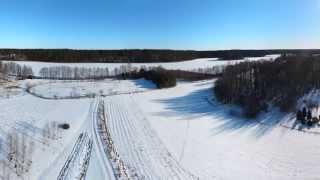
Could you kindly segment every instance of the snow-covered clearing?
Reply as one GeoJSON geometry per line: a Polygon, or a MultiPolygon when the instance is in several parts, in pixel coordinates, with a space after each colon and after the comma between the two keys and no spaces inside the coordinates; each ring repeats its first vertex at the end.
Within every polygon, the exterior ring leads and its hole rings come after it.
{"type": "MultiPolygon", "coordinates": [[[[1,131],[0,132],[1,142],[5,142],[5,140],[9,134],[13,133],[32,142],[30,146],[31,152],[27,154],[32,160],[31,168],[24,174],[21,176],[31,179],[55,179],[63,165],[67,155],[69,144],[72,148],[74,138],[77,138],[77,133],[86,117],[90,104],[88,100],[62,100],[52,101],[40,99],[27,94],[9,99],[4,99],[0,101],[0,105],[1,109],[0,114],[1,131]],[[67,130],[58,129],[56,125],[60,123],[69,123],[71,128],[67,130]],[[55,176],[46,176],[46,174],[52,174],[55,176]]],[[[11,175],[11,179],[20,178],[11,175]]]]}
{"type": "Polygon", "coordinates": [[[75,98],[82,97],[93,97],[96,95],[106,96],[123,94],[144,92],[144,91],[157,88],[152,82],[141,79],[133,81],[127,80],[122,80],[106,79],[99,81],[46,81],[44,80],[34,84],[30,91],[36,95],[46,98],[51,99],[75,98]]]}
{"type": "Polygon", "coordinates": [[[114,144],[118,150],[120,156],[124,161],[124,163],[129,172],[129,176],[133,179],[195,179],[196,177],[181,167],[178,162],[170,153],[163,144],[146,119],[141,111],[137,106],[131,95],[124,95],[120,96],[113,96],[105,99],[105,111],[107,122],[109,126],[114,144]]]}
{"type": "MultiPolygon", "coordinates": [[[[4,166],[5,152],[7,145],[6,140],[8,135],[14,132],[25,138],[31,153],[25,158],[32,161],[28,171],[21,175],[26,179],[34,179],[45,180],[56,179],[65,167],[69,179],[76,179],[85,173],[87,179],[148,179],[186,179],[219,179],[226,180],[241,179],[282,180],[319,179],[320,144],[316,143],[320,136],[320,130],[316,127],[302,131],[292,125],[294,114],[283,114],[275,110],[260,115],[256,121],[235,117],[237,107],[222,105],[215,100],[212,94],[212,86],[215,80],[210,80],[194,82],[179,82],[177,87],[159,90],[144,80],[130,81],[122,81],[108,80],[92,82],[86,81],[64,81],[28,80],[11,85],[22,87],[15,95],[0,99],[0,137],[1,147],[0,166],[4,166]],[[52,99],[48,100],[31,95],[23,91],[27,83],[34,83],[33,91],[48,97],[64,97],[76,92],[79,96],[93,93],[99,96],[102,89],[104,97],[73,99],[52,99]],[[56,127],[61,123],[70,123],[70,129],[64,130],[56,127]],[[76,142],[82,132],[85,137],[81,144],[76,142]],[[142,93],[135,93],[138,89],[142,93]]],[[[313,99],[317,99],[319,93],[314,93],[307,96],[313,99]]],[[[0,175],[7,177],[4,171],[0,168],[0,175]]],[[[23,179],[16,176],[11,175],[11,179],[23,179]]]]}
{"type": "MultiPolygon", "coordinates": [[[[249,57],[242,60],[219,60],[216,58],[208,58],[198,59],[187,61],[178,62],[162,63],[130,63],[131,66],[136,68],[145,67],[156,67],[161,66],[166,69],[171,70],[181,70],[194,71],[200,68],[211,68],[214,66],[221,66],[226,65],[233,64],[245,61],[271,60],[280,56],[278,55],[268,55],[264,57],[249,57]]],[[[73,67],[98,68],[108,68],[112,73],[116,67],[117,68],[120,69],[121,66],[127,66],[129,63],[48,63],[44,62],[26,61],[14,61],[21,65],[26,65],[32,67],[33,71],[34,71],[35,75],[39,75],[40,70],[45,67],[64,66],[73,67]]]]}
{"type": "MultiPolygon", "coordinates": [[[[138,106],[141,111],[137,115],[145,117],[167,148],[173,157],[183,166],[186,171],[191,172],[201,179],[288,179],[315,179],[319,178],[320,145],[317,142],[320,136],[283,127],[278,123],[288,118],[288,116],[276,112],[264,114],[259,117],[258,121],[250,121],[234,117],[230,115],[231,108],[221,105],[214,100],[209,104],[207,97],[211,95],[211,87],[213,82],[207,81],[182,84],[175,88],[158,91],[152,91],[141,94],[136,94],[132,95],[132,100],[121,100],[128,102],[132,101],[135,102],[133,112],[138,106]]],[[[131,105],[127,105],[127,109],[131,109],[131,105]]]]}
{"type": "MultiPolygon", "coordinates": [[[[60,172],[60,179],[77,179],[87,174],[88,178],[99,179],[103,179],[107,177],[111,177],[109,172],[106,172],[104,165],[109,162],[104,152],[100,150],[101,143],[97,143],[97,138],[94,133],[97,128],[93,123],[97,114],[97,100],[93,99],[70,99],[62,100],[60,99],[48,100],[31,95],[25,91],[26,86],[31,83],[37,86],[45,85],[50,82],[44,80],[28,80],[13,84],[20,90],[18,95],[6,97],[0,101],[0,106],[2,110],[0,113],[0,121],[1,125],[0,132],[1,144],[0,163],[1,167],[9,167],[11,169],[4,168],[0,168],[0,178],[11,179],[35,179],[44,180],[57,179],[60,172]],[[25,159],[29,159],[33,163],[28,163],[28,169],[23,173],[19,173],[21,177],[15,176],[14,164],[8,166],[6,149],[8,136],[18,134],[18,142],[28,141],[27,146],[28,155],[25,159]],[[70,129],[64,130],[57,127],[62,123],[69,123],[70,129]],[[84,133],[84,140],[77,144],[77,139],[81,133],[84,133]],[[91,149],[91,138],[93,141],[92,152],[91,149]],[[88,172],[85,171],[88,167],[88,172]]],[[[109,90],[112,94],[116,94],[136,92],[136,90],[148,90],[154,87],[152,84],[144,80],[128,81],[122,81],[104,80],[106,81],[92,82],[85,81],[81,82],[72,82],[69,84],[61,81],[56,81],[57,86],[52,86],[58,88],[57,92],[63,92],[73,90],[83,90],[84,94],[91,90],[95,90],[100,92],[100,89],[109,90]],[[68,88],[63,88],[65,83],[68,88]],[[93,83],[97,86],[92,87],[93,83]],[[97,87],[101,87],[98,91],[97,87]]],[[[42,89],[43,95],[50,95],[51,90],[46,89],[42,89]]],[[[21,164],[19,155],[18,163],[21,164]]],[[[20,152],[24,152],[22,146],[20,152]]]]}

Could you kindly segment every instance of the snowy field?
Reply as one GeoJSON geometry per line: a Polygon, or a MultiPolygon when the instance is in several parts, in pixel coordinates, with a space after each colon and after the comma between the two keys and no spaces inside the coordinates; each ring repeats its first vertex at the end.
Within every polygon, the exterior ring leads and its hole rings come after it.
{"type": "Polygon", "coordinates": [[[149,81],[142,79],[137,80],[133,81],[127,80],[122,80],[122,81],[111,79],[106,79],[99,81],[48,81],[42,80],[34,84],[34,87],[31,88],[31,92],[42,97],[52,99],[57,98],[55,99],[68,98],[87,97],[91,97],[96,95],[107,96],[115,95],[119,94],[136,93],[143,92],[147,90],[155,89],[157,87],[149,81]]]}
{"type": "MultiPolygon", "coordinates": [[[[225,60],[219,60],[216,58],[210,58],[198,59],[187,61],[178,62],[162,63],[131,63],[130,65],[137,68],[146,67],[156,67],[161,66],[166,69],[171,70],[182,70],[195,71],[200,68],[204,69],[207,68],[211,68],[214,66],[220,66],[238,63],[245,61],[271,60],[280,56],[278,55],[268,55],[264,57],[256,57],[252,58],[249,57],[242,60],[231,60],[233,61],[225,60]]],[[[122,66],[128,65],[128,63],[47,63],[43,62],[25,61],[14,61],[21,65],[26,65],[32,67],[33,71],[34,71],[35,75],[39,75],[40,69],[46,67],[63,66],[74,67],[99,68],[97,67],[104,68],[108,67],[111,73],[115,68],[119,68],[122,66]]]]}
{"type": "MultiPolygon", "coordinates": [[[[0,116],[0,121],[1,125],[0,132],[1,144],[2,149],[6,145],[5,141],[9,134],[19,137],[18,142],[26,141],[27,151],[26,159],[30,159],[30,167],[24,167],[29,171],[21,174],[28,179],[56,179],[57,176],[65,160],[65,156],[70,144],[72,145],[73,140],[84,121],[87,115],[90,104],[88,100],[78,100],[74,101],[70,100],[64,100],[50,101],[37,98],[27,94],[25,94],[20,96],[7,99],[1,99],[0,104],[1,109],[0,116]],[[69,123],[72,129],[65,131],[67,130],[57,129],[55,125],[61,123],[69,123]],[[55,174],[55,176],[45,176],[48,174],[55,174]]],[[[6,176],[6,179],[21,179],[11,174],[10,176],[6,176]]],[[[0,175],[6,175],[8,171],[1,168],[0,175]]],[[[2,155],[5,151],[1,151],[2,155]]]]}
{"type": "MultiPolygon", "coordinates": [[[[202,179],[206,180],[217,179],[227,180],[240,179],[282,180],[319,179],[320,146],[317,142],[320,136],[318,127],[302,130],[294,126],[293,120],[294,114],[283,114],[275,110],[260,115],[256,121],[252,121],[234,116],[239,108],[223,105],[217,102],[212,94],[212,88],[214,80],[191,82],[179,82],[176,87],[162,90],[155,89],[153,85],[144,80],[126,81],[107,80],[94,82],[86,81],[54,81],[50,83],[46,80],[28,80],[17,83],[10,83],[6,86],[17,89],[14,93],[7,92],[8,88],[4,88],[3,92],[9,95],[0,99],[0,140],[1,144],[0,163],[0,176],[11,177],[6,179],[31,179],[44,180],[57,179],[59,174],[67,179],[75,179],[83,176],[83,172],[88,168],[85,175],[87,179],[115,179],[119,168],[124,175],[134,179],[170,179],[202,179]],[[8,135],[20,137],[19,142],[25,142],[28,153],[24,158],[25,162],[33,162],[23,164],[28,171],[23,171],[20,177],[12,175],[8,176],[9,170],[5,170],[3,162],[7,144],[8,135]],[[74,93],[84,95],[92,93],[99,94],[103,90],[104,97],[77,99],[45,99],[34,96],[24,91],[25,86],[29,83],[35,83],[33,91],[48,97],[64,97],[74,93]],[[64,130],[56,127],[62,123],[70,124],[70,129],[64,130]],[[106,139],[100,134],[102,130],[107,132],[106,139]],[[108,146],[112,144],[112,152],[108,150],[108,146]],[[99,121],[101,116],[105,117],[104,121],[99,121]],[[104,124],[96,125],[96,121],[104,124]],[[105,131],[99,126],[105,126],[105,131]]],[[[315,99],[319,97],[317,92],[312,92],[308,97],[315,99]]]]}
{"type": "Polygon", "coordinates": [[[110,121],[110,125],[114,140],[123,158],[132,171],[142,174],[149,179],[158,179],[160,175],[174,179],[191,179],[195,178],[206,179],[315,179],[319,176],[317,172],[320,168],[317,164],[320,159],[320,155],[317,150],[319,146],[316,142],[318,136],[311,133],[303,132],[282,126],[281,122],[291,118],[291,116],[275,112],[261,115],[256,122],[230,116],[231,107],[226,107],[213,100],[209,103],[208,99],[211,95],[212,80],[194,83],[184,83],[175,88],[158,91],[149,91],[144,93],[105,98],[107,110],[106,115],[110,121]],[[167,159],[162,164],[161,159],[167,159]]]}

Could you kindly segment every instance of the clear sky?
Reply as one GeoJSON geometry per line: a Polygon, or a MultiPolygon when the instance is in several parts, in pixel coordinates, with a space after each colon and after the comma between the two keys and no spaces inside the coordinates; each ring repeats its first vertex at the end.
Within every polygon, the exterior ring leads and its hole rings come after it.
{"type": "Polygon", "coordinates": [[[90,49],[152,48],[210,50],[221,49],[239,49],[288,48],[320,48],[320,0],[1,0],[0,11],[0,48],[65,48],[90,49]]]}

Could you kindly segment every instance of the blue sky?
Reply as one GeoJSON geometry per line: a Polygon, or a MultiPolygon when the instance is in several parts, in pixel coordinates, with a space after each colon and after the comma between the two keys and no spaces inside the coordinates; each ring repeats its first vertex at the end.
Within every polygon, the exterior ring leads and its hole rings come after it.
{"type": "Polygon", "coordinates": [[[65,48],[90,49],[152,48],[212,50],[219,49],[245,49],[282,48],[320,48],[320,0],[27,0],[1,0],[0,13],[0,48],[65,48]]]}

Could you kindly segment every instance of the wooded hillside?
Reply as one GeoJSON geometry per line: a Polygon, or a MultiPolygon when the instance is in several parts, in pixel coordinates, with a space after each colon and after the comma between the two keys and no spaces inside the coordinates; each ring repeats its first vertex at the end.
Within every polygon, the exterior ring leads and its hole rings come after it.
{"type": "Polygon", "coordinates": [[[255,117],[260,112],[267,109],[269,104],[279,107],[284,111],[288,111],[293,110],[298,99],[306,93],[313,89],[320,89],[320,56],[283,56],[274,61],[252,62],[246,62],[227,67],[224,72],[222,77],[218,79],[215,83],[214,91],[217,99],[226,104],[236,104],[243,107],[244,113],[247,117],[255,117]]]}

